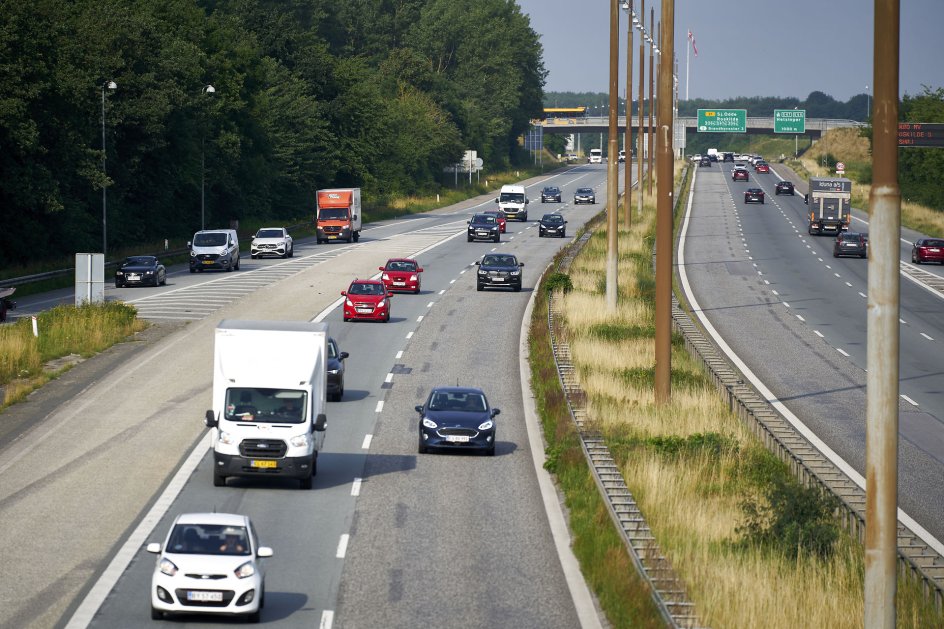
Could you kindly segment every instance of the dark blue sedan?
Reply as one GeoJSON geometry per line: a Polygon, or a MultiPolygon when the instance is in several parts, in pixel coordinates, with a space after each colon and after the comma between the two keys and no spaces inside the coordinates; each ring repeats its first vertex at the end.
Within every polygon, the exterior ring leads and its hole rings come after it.
{"type": "Polygon", "coordinates": [[[450,450],[475,450],[494,457],[496,431],[495,418],[501,411],[496,408],[491,408],[483,392],[476,388],[454,387],[437,387],[431,391],[426,403],[415,407],[420,416],[419,429],[418,452],[425,453],[433,449],[450,450]]]}
{"type": "Polygon", "coordinates": [[[166,269],[155,256],[133,256],[125,259],[116,271],[115,280],[116,288],[134,285],[146,285],[157,286],[166,284],[166,269]]]}

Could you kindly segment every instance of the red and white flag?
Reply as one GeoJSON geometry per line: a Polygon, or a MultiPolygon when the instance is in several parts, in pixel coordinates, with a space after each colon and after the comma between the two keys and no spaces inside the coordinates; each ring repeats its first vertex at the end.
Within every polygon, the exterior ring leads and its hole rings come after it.
{"type": "Polygon", "coordinates": [[[691,42],[692,47],[694,51],[696,58],[698,54],[694,36],[691,30],[689,30],[688,33],[688,38],[691,42]]]}

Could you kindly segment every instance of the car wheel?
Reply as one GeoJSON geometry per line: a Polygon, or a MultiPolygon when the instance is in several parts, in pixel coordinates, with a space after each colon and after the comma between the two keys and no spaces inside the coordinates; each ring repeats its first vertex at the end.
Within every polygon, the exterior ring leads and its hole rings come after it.
{"type": "Polygon", "coordinates": [[[477,291],[482,291],[484,287],[482,283],[477,283],[477,291]]]}
{"type": "Polygon", "coordinates": [[[513,287],[515,292],[519,292],[523,289],[522,288],[521,284],[519,284],[513,287]]]}
{"type": "Polygon", "coordinates": [[[539,230],[539,238],[543,238],[544,236],[544,232],[539,230]]]}
{"type": "Polygon", "coordinates": [[[467,242],[472,242],[473,240],[474,239],[470,236],[467,237],[467,242]]]}
{"type": "Polygon", "coordinates": [[[318,453],[319,452],[315,451],[312,461],[312,469],[311,476],[313,477],[317,475],[318,453]]]}
{"type": "Polygon", "coordinates": [[[494,442],[494,438],[493,437],[493,442],[491,446],[485,451],[485,455],[491,457],[495,457],[496,447],[494,442]]]}
{"type": "Polygon", "coordinates": [[[167,283],[166,277],[166,273],[163,278],[161,280],[160,284],[166,286],[166,281],[167,283]]]}
{"type": "Polygon", "coordinates": [[[251,254],[250,258],[254,260],[258,258],[258,255],[256,254],[251,254]]]}
{"type": "Polygon", "coordinates": [[[153,281],[153,287],[157,287],[160,286],[160,280],[158,276],[155,276],[154,280],[153,281]]]}
{"type": "Polygon", "coordinates": [[[839,258],[840,257],[838,252],[834,251],[833,253],[833,257],[835,258],[839,258]]]}
{"type": "Polygon", "coordinates": [[[240,259],[237,257],[235,261],[234,271],[235,270],[239,270],[240,268],[240,259]]]}
{"type": "Polygon", "coordinates": [[[164,613],[160,610],[157,609],[152,606],[151,609],[151,620],[162,620],[164,617],[164,613]]]}
{"type": "Polygon", "coordinates": [[[261,609],[257,609],[256,611],[251,613],[247,615],[247,622],[255,624],[261,622],[261,609]]]}
{"type": "Polygon", "coordinates": [[[349,317],[345,316],[342,317],[344,323],[345,322],[349,322],[351,319],[349,317]]]}
{"type": "Polygon", "coordinates": [[[310,475],[304,478],[299,479],[299,486],[301,490],[310,490],[313,484],[312,482],[312,478],[310,475]]]}
{"type": "Polygon", "coordinates": [[[565,238],[566,236],[566,232],[565,230],[561,232],[561,238],[565,238]]]}
{"type": "Polygon", "coordinates": [[[122,286],[117,280],[115,283],[115,288],[121,288],[122,286]]]}
{"type": "Polygon", "coordinates": [[[419,440],[418,444],[417,451],[419,454],[426,454],[428,451],[427,447],[423,444],[422,437],[420,437],[419,440]]]}
{"type": "Polygon", "coordinates": [[[388,323],[390,320],[390,314],[389,310],[388,310],[384,319],[384,323],[388,323]]]}
{"type": "Polygon", "coordinates": [[[497,234],[493,240],[493,242],[500,242],[500,234],[497,234]]]}
{"type": "Polygon", "coordinates": [[[190,270],[189,268],[190,273],[196,273],[196,269],[191,267],[190,270]]]}
{"type": "Polygon", "coordinates": [[[865,253],[861,253],[863,254],[860,254],[860,258],[866,258],[866,254],[865,253]]]}
{"type": "Polygon", "coordinates": [[[359,240],[359,232],[355,232],[353,236],[353,240],[354,242],[358,242],[359,240]]]}
{"type": "Polygon", "coordinates": [[[213,477],[213,483],[214,487],[222,487],[226,486],[226,482],[227,476],[214,472],[213,477]]]}

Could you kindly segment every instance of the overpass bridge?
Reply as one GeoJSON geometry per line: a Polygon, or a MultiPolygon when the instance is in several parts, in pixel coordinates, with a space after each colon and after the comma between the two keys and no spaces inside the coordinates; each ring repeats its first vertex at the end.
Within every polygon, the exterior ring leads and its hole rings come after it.
{"type": "MultiPolygon", "coordinates": [[[[534,122],[535,126],[540,126],[545,134],[604,133],[608,132],[609,119],[605,116],[589,117],[551,118],[534,122]]],[[[806,131],[802,134],[779,134],[784,136],[801,135],[814,139],[820,138],[825,131],[838,128],[854,128],[866,126],[865,123],[846,119],[807,118],[805,127],[806,131]]],[[[746,133],[751,134],[774,134],[774,117],[746,117],[746,133]]],[[[684,133],[697,132],[697,117],[677,117],[676,121],[677,129],[675,134],[677,138],[684,127],[684,133]]],[[[617,122],[620,133],[625,133],[626,125],[625,116],[619,116],[617,122]]],[[[634,115],[631,122],[633,133],[639,132],[638,118],[634,115]]],[[[644,132],[648,132],[648,116],[644,116],[642,128],[644,132]]],[[[654,118],[653,127],[657,124],[654,118]]]]}

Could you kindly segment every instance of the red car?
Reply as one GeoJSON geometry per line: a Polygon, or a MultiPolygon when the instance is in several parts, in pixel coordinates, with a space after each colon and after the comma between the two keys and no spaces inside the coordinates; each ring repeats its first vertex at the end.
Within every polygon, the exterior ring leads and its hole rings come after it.
{"type": "Polygon", "coordinates": [[[382,273],[381,280],[388,291],[395,291],[412,292],[419,295],[421,288],[421,280],[419,275],[423,270],[415,259],[395,258],[388,260],[384,266],[378,268],[382,273]]]}
{"type": "Polygon", "coordinates": [[[489,210],[482,213],[495,216],[499,224],[499,229],[500,233],[506,233],[506,216],[503,210],[489,210]]]}
{"type": "Polygon", "coordinates": [[[351,282],[348,290],[341,291],[341,295],[346,297],[343,307],[343,321],[348,321],[358,319],[373,320],[386,322],[390,321],[392,292],[388,292],[381,280],[358,280],[351,282]]]}
{"type": "Polygon", "coordinates": [[[913,246],[912,257],[912,262],[916,264],[920,264],[928,262],[937,262],[944,265],[944,239],[928,238],[923,238],[916,241],[913,246]]]}
{"type": "Polygon", "coordinates": [[[765,162],[760,161],[755,164],[755,172],[760,173],[769,173],[769,165],[765,162]]]}
{"type": "Polygon", "coordinates": [[[733,170],[732,177],[733,181],[743,180],[744,181],[749,181],[749,173],[746,169],[742,168],[736,168],[733,170]]]}

